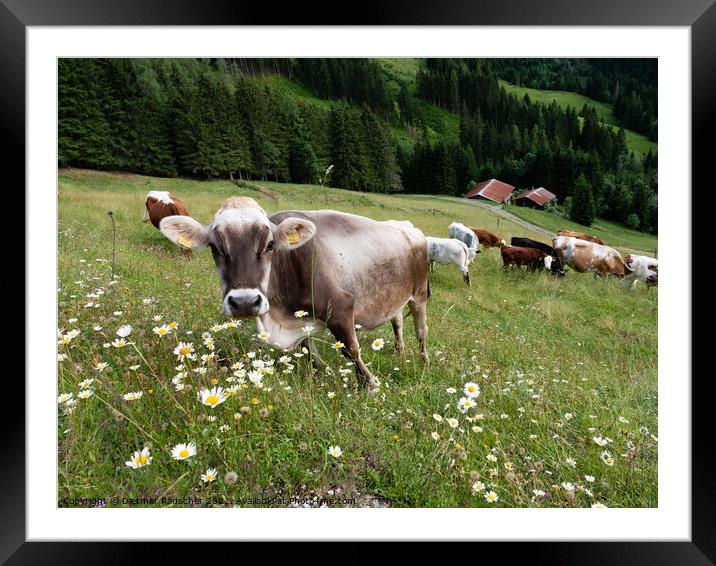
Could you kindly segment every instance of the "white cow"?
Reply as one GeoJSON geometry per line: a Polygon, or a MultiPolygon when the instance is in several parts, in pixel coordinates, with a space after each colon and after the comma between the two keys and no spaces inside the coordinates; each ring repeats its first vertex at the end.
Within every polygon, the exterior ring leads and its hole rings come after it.
{"type": "Polygon", "coordinates": [[[469,252],[468,262],[472,262],[474,259],[477,253],[480,253],[479,246],[479,240],[475,233],[468,227],[461,223],[453,222],[448,228],[448,233],[449,237],[463,242],[467,245],[469,252]]]}
{"type": "Polygon", "coordinates": [[[433,270],[435,262],[445,265],[452,264],[456,265],[463,274],[464,281],[469,286],[471,285],[470,276],[468,268],[470,252],[468,246],[463,242],[453,238],[438,238],[426,236],[427,244],[427,254],[430,270],[433,270]]]}
{"type": "Polygon", "coordinates": [[[656,286],[658,283],[658,260],[647,256],[637,255],[629,255],[624,259],[625,271],[625,276],[622,282],[630,282],[633,288],[638,281],[646,282],[647,287],[656,286]]]}

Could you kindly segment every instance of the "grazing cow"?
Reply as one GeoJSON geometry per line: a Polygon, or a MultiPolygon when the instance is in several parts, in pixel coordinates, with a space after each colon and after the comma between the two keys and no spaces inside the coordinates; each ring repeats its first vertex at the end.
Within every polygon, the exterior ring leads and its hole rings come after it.
{"type": "Polygon", "coordinates": [[[636,285],[637,281],[642,281],[646,283],[647,287],[658,286],[658,260],[647,256],[637,255],[627,255],[624,260],[625,272],[625,276],[622,282],[632,282],[632,287],[636,285]]]}
{"type": "Polygon", "coordinates": [[[552,273],[559,276],[565,276],[565,271],[553,247],[549,245],[529,238],[517,237],[513,237],[511,240],[511,245],[520,247],[533,248],[542,251],[552,257],[551,269],[552,273]]]}
{"type": "Polygon", "coordinates": [[[340,351],[355,364],[357,377],[372,390],[376,388],[376,380],[363,361],[356,333],[356,325],[369,330],[391,321],[395,333],[397,349],[403,348],[403,310],[407,303],[412,312],[423,360],[428,362],[426,314],[428,291],[427,245],[423,233],[407,223],[379,222],[363,217],[331,210],[278,212],[270,216],[250,197],[233,197],[226,200],[215,216],[212,224],[205,226],[186,216],[171,216],[161,221],[160,229],[172,242],[185,241],[194,249],[210,247],[222,286],[222,313],[237,318],[255,318],[259,330],[274,347],[292,350],[313,332],[327,327],[341,344],[340,351]],[[293,315],[298,310],[308,311],[310,324],[293,315]]]}
{"type": "MultiPolygon", "coordinates": [[[[188,210],[182,201],[172,194],[167,191],[150,191],[147,195],[145,201],[145,208],[143,222],[150,222],[158,229],[162,219],[169,216],[178,215],[189,216],[188,210]]],[[[192,256],[191,249],[180,244],[186,256],[190,260],[192,256]]]]}
{"type": "Polygon", "coordinates": [[[453,263],[462,272],[465,283],[470,287],[471,283],[468,267],[469,261],[469,249],[465,243],[452,238],[444,238],[426,237],[427,243],[427,255],[431,272],[436,262],[445,265],[453,263]]]}
{"type": "Polygon", "coordinates": [[[519,266],[526,265],[530,271],[534,271],[540,268],[551,269],[552,257],[544,252],[540,250],[532,248],[512,246],[507,246],[503,244],[500,248],[504,268],[508,268],[514,265],[519,266]]]}
{"type": "Polygon", "coordinates": [[[604,241],[594,236],[584,233],[574,231],[566,230],[559,230],[556,235],[560,236],[573,237],[579,239],[595,243],[601,245],[605,245],[604,241]]]}
{"type": "Polygon", "coordinates": [[[469,262],[472,262],[477,254],[480,253],[479,246],[479,239],[470,228],[460,223],[454,222],[448,227],[448,234],[450,238],[453,238],[463,242],[467,245],[469,252],[469,262]]]}
{"type": "Polygon", "coordinates": [[[490,232],[486,230],[474,227],[469,227],[475,234],[478,238],[479,242],[485,249],[493,247],[498,247],[501,245],[505,245],[505,240],[490,232]]]}
{"type": "Polygon", "coordinates": [[[592,272],[596,275],[624,277],[625,272],[624,263],[619,252],[612,248],[572,237],[558,236],[553,239],[553,246],[562,264],[571,267],[578,272],[592,272]]]}

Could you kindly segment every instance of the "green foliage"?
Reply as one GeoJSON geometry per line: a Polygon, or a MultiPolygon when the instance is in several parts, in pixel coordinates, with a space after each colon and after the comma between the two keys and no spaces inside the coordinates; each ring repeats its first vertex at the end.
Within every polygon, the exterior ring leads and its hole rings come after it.
{"type": "Polygon", "coordinates": [[[584,175],[580,175],[575,186],[574,195],[571,205],[570,212],[570,218],[576,222],[586,226],[590,226],[594,220],[596,215],[596,208],[592,191],[592,187],[587,179],[584,175]]]}

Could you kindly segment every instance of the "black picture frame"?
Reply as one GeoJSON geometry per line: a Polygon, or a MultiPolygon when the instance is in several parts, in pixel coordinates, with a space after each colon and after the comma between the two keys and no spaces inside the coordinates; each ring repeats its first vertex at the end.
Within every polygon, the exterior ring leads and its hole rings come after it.
{"type": "MultiPolygon", "coordinates": [[[[363,1],[353,15],[318,3],[275,6],[266,3],[230,2],[215,0],[115,0],[110,3],[90,0],[0,0],[0,128],[5,138],[5,162],[16,166],[3,168],[7,186],[25,186],[25,136],[25,35],[27,26],[144,25],[452,25],[681,26],[692,28],[692,186],[710,187],[713,183],[709,168],[716,96],[716,6],[712,0],[606,0],[497,1],[445,0],[433,4],[412,0],[386,2],[363,1]]],[[[710,420],[709,371],[695,380],[690,376],[672,376],[692,385],[692,481],[690,497],[692,513],[690,542],[652,542],[486,543],[472,553],[475,560],[488,558],[484,553],[551,564],[716,564],[716,471],[710,420]]],[[[3,425],[0,429],[3,490],[0,536],[0,562],[10,564],[123,562],[147,556],[140,543],[25,543],[25,414],[22,405],[15,414],[5,406],[2,412],[3,425]]],[[[35,203],[23,202],[25,218],[35,203]]],[[[30,356],[32,344],[27,342],[25,356],[30,356]]]]}

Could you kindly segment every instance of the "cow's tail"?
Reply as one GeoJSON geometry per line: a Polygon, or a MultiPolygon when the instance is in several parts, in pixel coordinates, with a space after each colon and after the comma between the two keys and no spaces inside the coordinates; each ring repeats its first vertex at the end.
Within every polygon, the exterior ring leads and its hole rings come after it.
{"type": "Polygon", "coordinates": [[[148,211],[146,205],[145,205],[144,209],[143,222],[147,222],[149,220],[148,211]]]}
{"type": "Polygon", "coordinates": [[[431,295],[430,287],[430,283],[428,278],[427,285],[427,298],[429,299],[431,295]]]}

